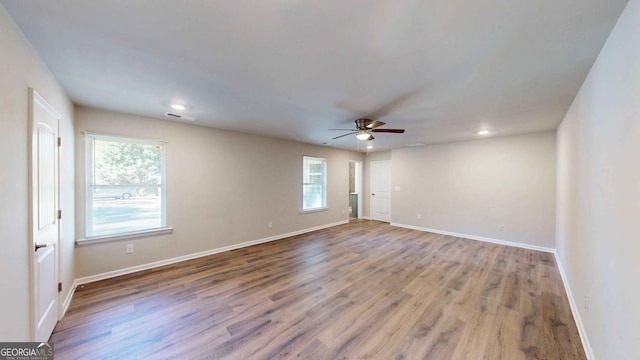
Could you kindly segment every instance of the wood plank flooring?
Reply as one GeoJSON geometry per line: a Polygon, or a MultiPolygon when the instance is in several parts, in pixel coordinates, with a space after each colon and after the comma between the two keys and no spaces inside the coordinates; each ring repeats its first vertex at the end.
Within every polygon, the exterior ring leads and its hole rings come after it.
{"type": "Polygon", "coordinates": [[[291,358],[318,359],[586,359],[554,258],[550,254],[400,228],[373,221],[357,220],[348,224],[252,247],[240,249],[85,285],[78,288],[66,315],[58,324],[50,340],[54,343],[56,359],[267,359],[291,358]]]}

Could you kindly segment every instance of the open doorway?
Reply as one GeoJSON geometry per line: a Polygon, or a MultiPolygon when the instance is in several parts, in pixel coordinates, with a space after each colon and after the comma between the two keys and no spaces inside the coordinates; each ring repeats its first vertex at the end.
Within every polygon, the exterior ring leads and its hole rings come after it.
{"type": "Polygon", "coordinates": [[[350,161],[349,164],[349,219],[355,219],[362,218],[362,180],[362,161],[350,161]]]}

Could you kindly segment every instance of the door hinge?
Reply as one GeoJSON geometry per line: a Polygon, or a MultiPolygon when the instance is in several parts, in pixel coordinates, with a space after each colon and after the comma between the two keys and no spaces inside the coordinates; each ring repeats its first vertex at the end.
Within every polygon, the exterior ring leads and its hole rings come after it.
{"type": "Polygon", "coordinates": [[[61,137],[58,137],[57,140],[57,144],[60,148],[61,144],[61,137]]]}
{"type": "Polygon", "coordinates": [[[62,210],[58,210],[58,215],[57,213],[58,219],[62,219],[62,210]]]}
{"type": "Polygon", "coordinates": [[[58,292],[61,292],[62,290],[62,284],[60,281],[58,284],[58,292]]]}

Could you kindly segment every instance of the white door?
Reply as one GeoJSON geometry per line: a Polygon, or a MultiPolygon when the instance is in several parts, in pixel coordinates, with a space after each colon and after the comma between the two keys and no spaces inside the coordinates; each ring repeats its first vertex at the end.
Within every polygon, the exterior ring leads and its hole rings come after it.
{"type": "Polygon", "coordinates": [[[391,166],[390,161],[371,161],[370,178],[370,209],[371,219],[380,221],[390,222],[390,205],[391,183],[391,166]]]}
{"type": "Polygon", "coordinates": [[[58,209],[59,196],[58,171],[58,114],[31,88],[29,94],[31,134],[31,171],[30,175],[31,189],[31,231],[32,237],[29,248],[31,254],[32,320],[33,341],[47,342],[58,319],[58,256],[59,226],[58,209]]]}

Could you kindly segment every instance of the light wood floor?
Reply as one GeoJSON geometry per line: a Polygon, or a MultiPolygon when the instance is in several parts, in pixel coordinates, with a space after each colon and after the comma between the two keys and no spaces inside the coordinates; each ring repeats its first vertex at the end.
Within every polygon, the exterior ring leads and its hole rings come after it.
{"type": "Polygon", "coordinates": [[[198,359],[202,358],[257,359],[293,358],[324,359],[586,359],[554,259],[551,254],[393,227],[384,223],[359,220],[350,224],[85,285],[77,289],[69,310],[52,335],[56,359],[198,359]]]}

